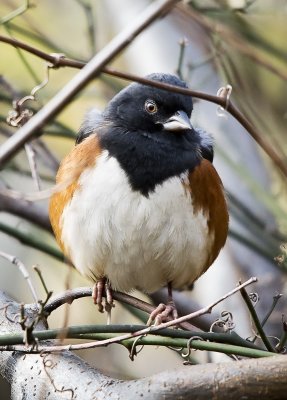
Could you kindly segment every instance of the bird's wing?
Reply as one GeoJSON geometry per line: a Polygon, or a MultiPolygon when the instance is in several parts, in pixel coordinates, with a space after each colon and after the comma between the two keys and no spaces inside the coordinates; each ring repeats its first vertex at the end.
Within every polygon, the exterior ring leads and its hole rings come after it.
{"type": "Polygon", "coordinates": [[[58,243],[63,251],[68,256],[67,252],[61,239],[61,233],[62,227],[61,218],[64,208],[71,200],[75,191],[79,186],[78,182],[81,175],[86,169],[95,165],[97,158],[102,152],[97,135],[94,133],[83,140],[77,145],[71,151],[63,160],[60,165],[56,178],[56,189],[50,200],[49,211],[50,221],[58,243]]]}
{"type": "Polygon", "coordinates": [[[99,109],[93,108],[87,112],[84,118],[84,120],[80,128],[76,138],[76,144],[77,144],[81,143],[84,139],[91,135],[95,131],[102,121],[102,113],[99,109]]]}
{"type": "Polygon", "coordinates": [[[213,152],[214,140],[211,134],[200,128],[195,128],[196,132],[199,134],[200,138],[200,147],[202,155],[202,157],[210,161],[211,162],[213,162],[214,150],[213,152]]]}
{"type": "Polygon", "coordinates": [[[211,162],[203,158],[201,162],[194,170],[189,173],[189,185],[194,212],[201,212],[207,217],[207,224],[209,232],[213,238],[210,254],[206,265],[205,270],[211,265],[218,255],[220,250],[224,245],[227,237],[228,229],[228,215],[226,199],[222,183],[218,174],[211,162]]]}

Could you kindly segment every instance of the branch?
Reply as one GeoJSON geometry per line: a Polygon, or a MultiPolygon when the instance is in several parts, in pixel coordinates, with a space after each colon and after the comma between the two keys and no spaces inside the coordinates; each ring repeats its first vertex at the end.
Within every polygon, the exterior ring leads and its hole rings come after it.
{"type": "MultiPolygon", "coordinates": [[[[243,41],[241,37],[231,29],[222,23],[218,19],[214,21],[206,17],[201,13],[196,12],[190,7],[188,8],[181,5],[175,10],[180,14],[188,15],[189,17],[208,31],[210,35],[215,35],[219,36],[224,44],[227,43],[231,48],[235,48],[242,54],[258,64],[262,66],[270,72],[279,77],[285,82],[287,79],[287,74],[285,69],[279,68],[274,64],[270,63],[269,60],[264,57],[263,52],[259,52],[254,46],[250,45],[247,40],[243,41]]],[[[285,61],[285,53],[282,57],[285,61]]]]}
{"type": "MultiPolygon", "coordinates": [[[[186,400],[193,398],[205,400],[217,397],[223,400],[230,400],[230,393],[236,393],[237,398],[256,398],[258,394],[258,387],[265,387],[260,394],[260,400],[274,400],[282,397],[282,393],[286,393],[287,387],[286,377],[287,357],[282,355],[260,359],[245,360],[231,363],[196,365],[160,373],[146,378],[135,380],[119,380],[110,378],[86,363],[81,359],[68,351],[57,354],[25,354],[2,351],[0,355],[0,373],[11,385],[12,399],[28,398],[38,400],[45,398],[49,392],[49,400],[57,400],[62,397],[83,399],[96,397],[100,400],[111,398],[120,398],[130,400],[152,400],[162,398],[169,400],[176,398],[186,400]]],[[[0,333],[19,333],[20,329],[19,325],[8,320],[2,310],[0,314],[0,333]]],[[[19,312],[19,305],[10,298],[0,292],[0,310],[9,303],[9,314],[15,314],[19,312]]],[[[30,317],[34,310],[30,309],[30,317]]]]}
{"type": "MultiPolygon", "coordinates": [[[[235,293],[239,291],[243,288],[257,281],[257,278],[253,277],[247,281],[240,285],[209,305],[197,311],[170,321],[165,322],[155,326],[151,326],[133,333],[126,334],[109,339],[103,340],[96,342],[92,342],[81,344],[70,345],[48,346],[38,346],[37,351],[52,352],[56,352],[64,350],[79,350],[105,346],[109,345],[113,343],[118,343],[123,341],[129,339],[144,335],[151,334],[160,330],[166,328],[177,325],[197,317],[211,312],[212,308],[227,298],[231,296],[235,293]]],[[[28,350],[19,348],[18,350],[26,351],[28,350]]]]}
{"type": "MultiPolygon", "coordinates": [[[[165,331],[165,335],[149,335],[146,337],[141,337],[136,341],[136,345],[160,346],[186,349],[188,353],[181,352],[183,358],[190,354],[191,349],[216,352],[231,355],[236,355],[242,357],[257,358],[272,357],[274,353],[248,347],[245,347],[246,343],[240,346],[223,342],[230,334],[222,334],[221,342],[216,342],[212,336],[221,334],[208,333],[204,334],[193,332],[189,332],[189,338],[182,338],[172,337],[174,330],[169,329],[165,331]]],[[[118,337],[118,333],[113,334],[109,333],[99,332],[86,333],[88,326],[83,326],[67,327],[63,329],[56,329],[44,331],[33,331],[33,338],[37,340],[37,346],[35,346],[35,350],[31,350],[22,344],[25,343],[25,333],[14,335],[8,334],[0,335],[0,351],[23,351],[30,353],[39,352],[38,350],[41,340],[60,339],[58,338],[86,339],[98,341],[109,340],[114,339],[118,337]]],[[[121,341],[120,344],[130,349],[134,346],[135,340],[132,338],[121,341]]],[[[142,327],[140,326],[131,326],[128,330],[116,329],[121,332],[125,332],[126,334],[142,327]]],[[[97,324],[96,329],[98,332],[102,327],[105,332],[105,327],[114,328],[110,325],[103,326],[97,324]]]]}
{"type": "Polygon", "coordinates": [[[14,228],[1,222],[0,223],[0,231],[15,238],[21,242],[23,244],[32,247],[45,253],[59,260],[59,261],[63,261],[64,260],[64,256],[62,252],[53,246],[49,245],[48,243],[44,242],[38,238],[34,237],[29,234],[26,234],[17,229],[14,228]]]}
{"type": "MultiPolygon", "coordinates": [[[[63,336],[63,332],[65,338],[88,338],[97,340],[101,340],[105,334],[115,334],[131,332],[135,332],[146,327],[145,325],[83,325],[79,326],[70,326],[66,328],[41,330],[33,330],[33,336],[40,340],[56,339],[63,336]]],[[[259,350],[258,355],[266,356],[271,355],[267,352],[262,350],[252,343],[247,340],[244,340],[233,332],[229,333],[199,332],[201,331],[186,331],[175,329],[162,329],[162,330],[154,333],[155,336],[166,337],[176,339],[189,339],[195,337],[202,338],[202,340],[215,342],[225,344],[235,345],[254,350],[259,350]]],[[[13,334],[0,334],[0,346],[8,346],[12,345],[23,344],[23,333],[13,334]]],[[[186,342],[184,346],[180,345],[176,346],[179,347],[186,347],[186,342]]],[[[167,344],[161,343],[162,346],[167,344]]],[[[147,344],[151,344],[151,342],[147,342],[147,344]]],[[[26,308],[30,306],[27,304],[26,308]]],[[[169,346],[174,346],[174,344],[169,346]]]]}
{"type": "Polygon", "coordinates": [[[38,301],[38,297],[35,289],[33,285],[28,272],[25,266],[21,260],[16,257],[6,253],[0,250],[0,257],[2,257],[9,261],[13,264],[18,267],[19,270],[23,276],[25,280],[26,280],[31,292],[33,298],[35,303],[39,302],[38,301]]]}
{"type": "MultiPolygon", "coordinates": [[[[236,108],[232,102],[226,100],[224,97],[212,95],[163,83],[154,81],[131,74],[122,72],[109,68],[103,66],[98,73],[102,72],[106,74],[126,80],[140,83],[151,86],[170,91],[188,95],[217,104],[222,107],[232,115],[247,131],[272,160],[281,172],[287,177],[287,166],[276,152],[241,112],[236,108]]],[[[71,67],[80,69],[87,65],[82,62],[46,53],[33,47],[14,39],[5,37],[0,34],[0,41],[13,45],[31,53],[47,61],[56,67],[71,67]]],[[[21,129],[24,135],[24,128],[26,127],[24,136],[21,140],[19,130],[17,134],[18,139],[13,142],[11,137],[0,149],[0,166],[6,162],[19,150],[21,146],[33,136],[38,126],[34,127],[34,125],[29,122],[21,129]]],[[[53,114],[45,117],[43,123],[47,122],[55,115],[53,114]]],[[[49,102],[41,111],[45,109],[52,101],[49,102]]],[[[39,111],[32,120],[41,112],[39,111]]],[[[58,112],[56,109],[55,114],[58,112]]],[[[44,112],[43,117],[45,116],[44,112]]]]}
{"type": "Polygon", "coordinates": [[[20,217],[44,229],[49,232],[53,232],[50,224],[48,215],[45,209],[38,206],[30,202],[21,199],[17,199],[7,195],[5,195],[2,191],[0,186],[0,212],[6,212],[20,217]]]}
{"type": "MultiPolygon", "coordinates": [[[[287,167],[280,157],[263,137],[259,133],[241,112],[236,108],[232,102],[226,102],[225,98],[220,96],[216,96],[188,89],[181,88],[160,82],[157,82],[131,74],[118,71],[102,66],[102,72],[126,80],[136,82],[155,87],[191,96],[217,104],[222,107],[232,115],[247,131],[272,160],[282,173],[287,177],[287,167]]],[[[4,42],[20,48],[33,54],[38,57],[42,58],[56,67],[69,67],[82,69],[86,64],[82,62],[64,57],[60,57],[56,55],[48,54],[44,52],[17,40],[0,35],[0,42],[4,42]]],[[[11,148],[11,154],[6,154],[8,150],[7,151],[0,148],[0,165],[8,160],[20,149],[21,145],[11,148]]],[[[34,129],[32,125],[31,126],[32,131],[27,132],[27,136],[24,140],[23,144],[32,137],[34,133],[34,129]]],[[[43,122],[47,122],[50,118],[50,117],[43,122]]]]}
{"type": "Polygon", "coordinates": [[[9,139],[0,147],[0,165],[4,165],[25,143],[33,137],[37,130],[58,114],[74,97],[82,89],[93,79],[97,77],[101,72],[103,67],[122,51],[137,36],[154,21],[168,12],[180,0],[158,0],[155,2],[151,3],[137,19],[133,21],[105,47],[91,59],[83,69],[67,83],[65,87],[60,91],[35,115],[9,139]]]}
{"type": "Polygon", "coordinates": [[[267,350],[271,352],[275,352],[267,337],[260,322],[256,312],[247,292],[243,287],[241,290],[240,288],[240,292],[247,306],[251,316],[253,320],[257,330],[267,350]]]}
{"type": "MultiPolygon", "coordinates": [[[[195,311],[202,307],[200,304],[182,292],[178,291],[173,291],[173,298],[180,316],[181,315],[185,315],[195,311]]],[[[198,318],[194,318],[192,322],[194,326],[204,331],[209,331],[210,328],[214,321],[218,318],[218,314],[213,312],[212,314],[207,314],[202,316],[198,318]]],[[[151,294],[150,297],[155,305],[156,304],[165,303],[167,298],[168,293],[166,288],[163,288],[151,294]]],[[[215,327],[214,331],[222,332],[222,330],[215,327]]]]}
{"type": "Polygon", "coordinates": [[[3,25],[8,23],[15,18],[24,13],[30,8],[32,7],[29,0],[24,0],[24,2],[21,6],[4,17],[0,19],[0,25],[3,25]]]}
{"type": "MultiPolygon", "coordinates": [[[[52,298],[49,303],[45,306],[44,310],[48,315],[52,314],[50,313],[64,304],[71,304],[75,300],[80,298],[92,296],[92,288],[88,287],[80,287],[82,288],[71,289],[64,292],[52,298]]],[[[113,291],[113,299],[125,304],[129,305],[149,314],[154,311],[156,307],[146,302],[128,294],[116,291],[113,291]]],[[[193,330],[194,326],[187,322],[181,324],[181,328],[188,330],[193,330]]],[[[198,324],[194,325],[198,327],[198,324]]],[[[171,318],[168,320],[172,320],[171,318]]]]}

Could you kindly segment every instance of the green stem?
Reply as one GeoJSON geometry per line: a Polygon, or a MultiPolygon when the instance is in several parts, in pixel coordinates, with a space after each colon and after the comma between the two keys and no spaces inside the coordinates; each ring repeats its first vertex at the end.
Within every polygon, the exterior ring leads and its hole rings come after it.
{"type": "MultiPolygon", "coordinates": [[[[236,334],[232,333],[231,334],[221,333],[191,331],[187,331],[170,329],[164,329],[153,334],[165,337],[170,337],[176,339],[189,339],[192,337],[199,337],[203,340],[209,341],[213,341],[224,344],[234,345],[255,350],[262,350],[255,345],[243,339],[236,334]]],[[[79,326],[71,326],[65,330],[66,337],[71,338],[75,335],[112,334],[117,334],[131,332],[136,332],[146,327],[146,325],[83,325],[79,326]]],[[[34,332],[35,336],[41,340],[55,339],[63,334],[63,329],[51,329],[49,330],[34,332]]],[[[0,335],[0,345],[22,344],[22,334],[11,335],[10,333],[6,335],[0,335]]]]}
{"type": "Polygon", "coordinates": [[[178,65],[176,71],[177,75],[181,78],[179,79],[183,79],[183,75],[182,71],[183,65],[183,61],[184,57],[185,49],[187,45],[187,40],[184,38],[182,38],[179,42],[180,50],[179,54],[178,65]]]}
{"type": "Polygon", "coordinates": [[[90,41],[91,55],[95,54],[96,50],[95,35],[95,30],[93,14],[93,10],[91,4],[85,2],[81,0],[77,0],[78,4],[82,7],[83,11],[84,12],[87,24],[89,43],[90,41]]]}
{"type": "MultiPolygon", "coordinates": [[[[6,168],[6,170],[10,171],[16,174],[20,174],[22,176],[26,176],[30,178],[31,176],[31,170],[25,169],[21,168],[23,167],[18,166],[16,162],[11,162],[6,168]]],[[[39,176],[41,179],[42,180],[54,184],[55,180],[55,178],[49,175],[40,173],[39,176]]]]}
{"type": "MultiPolygon", "coordinates": [[[[220,352],[227,354],[234,354],[249,357],[264,357],[273,355],[275,354],[258,349],[253,346],[252,348],[228,343],[218,342],[225,339],[229,342],[233,335],[227,334],[191,332],[169,329],[164,329],[155,335],[149,335],[138,340],[138,344],[162,346],[166,346],[187,348],[189,339],[193,337],[201,337],[202,341],[197,339],[191,341],[191,348],[195,349],[220,352]],[[214,343],[209,341],[214,339],[214,343]]],[[[125,325],[86,325],[82,326],[72,326],[64,329],[65,337],[70,338],[97,340],[102,340],[117,337],[119,333],[137,332],[143,326],[125,325]]],[[[24,336],[22,332],[15,334],[8,334],[0,335],[0,346],[11,346],[24,343],[24,336]]],[[[57,339],[63,332],[62,328],[43,331],[34,331],[33,336],[39,340],[57,339]]],[[[120,342],[129,348],[133,343],[134,339],[128,339],[120,342]]],[[[241,339],[243,343],[249,346],[249,343],[241,339]]]]}
{"type": "MultiPolygon", "coordinates": [[[[207,342],[199,340],[192,340],[190,347],[192,349],[217,352],[226,354],[230,354],[247,357],[257,358],[269,356],[274,356],[274,353],[267,352],[262,350],[256,350],[239,346],[219,343],[213,342],[207,342]]],[[[188,348],[188,339],[182,339],[174,338],[155,336],[149,336],[147,337],[143,337],[138,340],[138,345],[149,345],[171,347],[188,348]]],[[[78,337],[80,338],[101,340],[116,336],[117,335],[100,334],[102,335],[97,334],[91,335],[79,335],[78,337]]],[[[129,347],[133,345],[134,339],[127,339],[122,342],[122,344],[129,347]]]]}
{"type": "Polygon", "coordinates": [[[285,344],[287,341],[287,324],[284,320],[283,325],[283,333],[280,339],[280,341],[278,345],[277,344],[276,349],[278,352],[282,352],[284,348],[285,344]]]}
{"type": "Polygon", "coordinates": [[[263,327],[269,318],[277,304],[279,300],[282,296],[282,294],[278,294],[274,296],[273,297],[273,301],[269,311],[266,314],[261,323],[262,327],[263,327]]]}
{"type": "Polygon", "coordinates": [[[11,21],[18,16],[21,15],[27,11],[31,6],[30,2],[29,0],[25,0],[23,4],[21,6],[4,17],[0,19],[0,25],[3,24],[3,25],[6,24],[11,21]]]}
{"type": "MultiPolygon", "coordinates": [[[[278,294],[274,296],[273,297],[273,301],[269,311],[266,314],[261,323],[261,325],[263,328],[265,324],[269,318],[273,311],[279,300],[282,296],[282,294],[278,294]]],[[[253,344],[256,341],[257,337],[258,336],[255,336],[250,340],[253,344]]]]}
{"type": "Polygon", "coordinates": [[[257,330],[266,348],[269,352],[275,352],[266,335],[260,322],[256,312],[245,288],[242,288],[240,291],[243,298],[248,308],[253,320],[257,330]]]}
{"type": "MultiPolygon", "coordinates": [[[[39,84],[41,81],[27,60],[25,56],[20,48],[16,48],[16,52],[17,52],[19,57],[27,71],[30,75],[36,85],[40,85],[39,84]]],[[[11,31],[8,25],[5,25],[5,28],[8,34],[12,37],[11,31]]]]}
{"type": "Polygon", "coordinates": [[[253,241],[247,238],[234,230],[230,229],[229,232],[229,236],[232,238],[245,245],[269,261],[273,261],[274,257],[275,253],[274,255],[269,249],[264,248],[253,241]]]}
{"type": "Polygon", "coordinates": [[[29,234],[24,234],[26,233],[21,232],[17,229],[12,228],[12,227],[0,222],[0,231],[7,234],[8,235],[13,237],[18,240],[23,244],[27,246],[32,247],[45,253],[55,258],[60,261],[64,262],[64,255],[59,250],[54,247],[47,244],[33,237],[29,234]]]}

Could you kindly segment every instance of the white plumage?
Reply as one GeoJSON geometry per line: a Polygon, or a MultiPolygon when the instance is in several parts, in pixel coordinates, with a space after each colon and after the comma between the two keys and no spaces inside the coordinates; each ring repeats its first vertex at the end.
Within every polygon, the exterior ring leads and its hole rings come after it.
{"type": "Polygon", "coordinates": [[[97,158],[96,166],[84,171],[78,182],[80,188],[76,190],[72,199],[65,207],[61,218],[62,238],[74,264],[80,272],[89,277],[96,279],[106,276],[115,290],[128,291],[135,287],[147,292],[152,292],[164,285],[169,281],[173,281],[173,287],[182,287],[192,283],[196,277],[200,275],[209,255],[214,238],[208,233],[207,216],[200,211],[194,215],[191,196],[182,183],[186,175],[170,178],[160,185],[147,197],[131,189],[126,175],[116,159],[111,157],[106,150],[97,158]]]}

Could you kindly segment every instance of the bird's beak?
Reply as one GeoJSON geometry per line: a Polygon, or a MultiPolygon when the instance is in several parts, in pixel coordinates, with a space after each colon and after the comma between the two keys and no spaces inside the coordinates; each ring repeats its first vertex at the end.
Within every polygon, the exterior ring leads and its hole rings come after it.
{"type": "Polygon", "coordinates": [[[185,111],[178,111],[173,115],[169,118],[169,119],[162,123],[164,130],[171,131],[179,131],[192,129],[192,126],[188,116],[185,111]]]}

